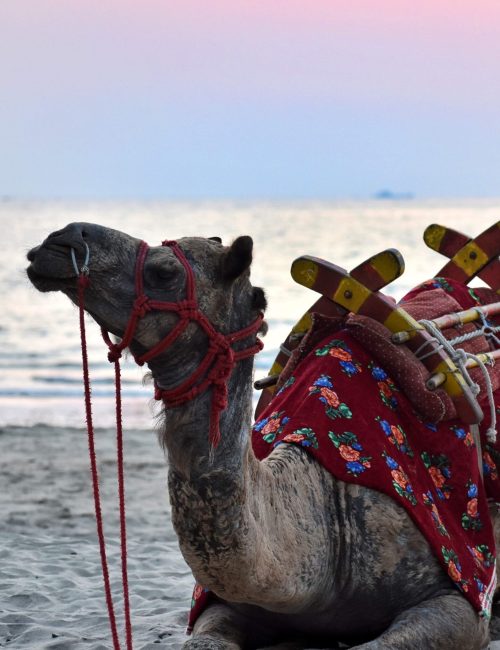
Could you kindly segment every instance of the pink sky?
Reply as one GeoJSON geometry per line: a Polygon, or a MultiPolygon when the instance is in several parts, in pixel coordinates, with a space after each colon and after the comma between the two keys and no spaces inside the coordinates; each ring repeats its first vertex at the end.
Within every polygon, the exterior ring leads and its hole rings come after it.
{"type": "MultiPolygon", "coordinates": [[[[366,140],[377,134],[368,127],[378,114],[393,113],[393,121],[445,120],[447,116],[461,124],[491,124],[491,138],[497,138],[496,115],[500,101],[500,3],[496,0],[424,0],[419,2],[403,0],[258,0],[39,0],[28,5],[18,0],[3,0],[0,6],[0,19],[3,26],[0,59],[4,119],[0,134],[6,132],[8,142],[28,129],[36,137],[33,120],[46,123],[39,134],[45,144],[64,139],[63,128],[69,129],[72,122],[92,132],[94,122],[105,130],[104,121],[124,110],[148,116],[158,134],[165,126],[158,117],[163,109],[169,120],[176,120],[176,111],[191,111],[193,121],[206,120],[207,129],[216,124],[219,107],[235,116],[241,111],[241,129],[249,125],[245,110],[262,115],[264,132],[272,134],[272,118],[280,125],[280,115],[302,110],[302,119],[296,116],[293,132],[307,133],[308,122],[318,115],[327,125],[329,107],[332,121],[345,119],[334,111],[365,115],[366,140]]],[[[189,129],[180,145],[189,146],[189,129]]],[[[484,132],[471,138],[487,138],[484,132]]]]}
{"type": "Polygon", "coordinates": [[[7,14],[4,48],[14,47],[19,57],[13,66],[12,58],[3,58],[2,73],[21,86],[20,72],[25,73],[25,81],[42,83],[54,75],[54,81],[73,87],[77,79],[90,93],[103,91],[110,83],[119,90],[122,84],[155,85],[157,91],[163,75],[165,93],[169,82],[196,94],[196,87],[207,91],[216,82],[217,92],[230,97],[252,98],[255,92],[265,93],[269,98],[286,96],[300,101],[303,94],[325,99],[350,96],[355,100],[385,94],[411,99],[413,95],[467,103],[473,90],[490,91],[498,98],[500,50],[500,5],[499,1],[427,0],[418,2],[403,0],[328,1],[290,0],[253,1],[231,0],[185,0],[178,2],[159,0],[79,0],[75,2],[40,0],[29,5],[9,0],[0,10],[7,14]]]}

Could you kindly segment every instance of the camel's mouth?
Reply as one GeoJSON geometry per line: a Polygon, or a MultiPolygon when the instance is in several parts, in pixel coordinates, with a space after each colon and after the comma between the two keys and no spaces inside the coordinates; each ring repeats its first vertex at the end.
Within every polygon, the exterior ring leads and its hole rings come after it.
{"type": "Polygon", "coordinates": [[[25,269],[29,279],[36,289],[42,292],[57,291],[76,289],[76,279],[55,277],[51,275],[46,275],[37,271],[32,264],[25,269]]]}
{"type": "Polygon", "coordinates": [[[76,289],[76,278],[75,273],[72,267],[69,255],[69,249],[59,246],[48,245],[44,245],[31,249],[27,256],[30,263],[26,270],[29,279],[38,291],[42,292],[67,290],[76,289]]]}

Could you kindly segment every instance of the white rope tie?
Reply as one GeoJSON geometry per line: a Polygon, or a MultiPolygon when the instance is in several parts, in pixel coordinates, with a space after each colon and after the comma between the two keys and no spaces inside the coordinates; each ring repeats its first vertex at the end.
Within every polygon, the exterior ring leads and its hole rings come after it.
{"type": "Polygon", "coordinates": [[[482,309],[478,307],[476,308],[480,315],[482,321],[483,327],[482,325],[482,330],[486,338],[491,338],[498,348],[500,346],[500,338],[496,336],[496,333],[500,333],[500,326],[494,326],[489,323],[482,309]]]}
{"type": "MultiPolygon", "coordinates": [[[[488,441],[492,443],[496,443],[496,411],[495,407],[492,383],[485,363],[476,355],[467,352],[461,348],[455,349],[453,345],[475,337],[469,337],[467,334],[452,340],[448,340],[434,323],[433,321],[427,320],[421,320],[420,322],[433,338],[421,345],[416,352],[417,357],[421,360],[431,355],[438,349],[444,349],[447,353],[452,361],[457,367],[468,385],[475,398],[480,392],[480,387],[472,378],[466,367],[467,360],[472,358],[484,375],[486,389],[490,410],[491,418],[491,422],[486,434],[488,441]],[[419,356],[419,352],[430,344],[437,346],[431,351],[419,356]]],[[[485,325],[482,329],[477,332],[473,332],[474,336],[484,333],[484,329],[489,326],[485,325]]],[[[500,328],[490,328],[496,330],[500,328]]]]}
{"type": "MultiPolygon", "coordinates": [[[[500,348],[500,338],[495,335],[500,332],[500,326],[492,326],[487,320],[483,310],[479,307],[475,307],[481,319],[482,323],[481,327],[464,334],[451,339],[444,339],[453,346],[466,342],[478,337],[483,336],[487,339],[491,339],[496,346],[500,348]]],[[[435,338],[431,338],[423,343],[414,353],[421,361],[444,347],[435,338]],[[436,346],[425,354],[421,354],[422,350],[431,345],[436,346]]],[[[460,328],[463,327],[464,323],[458,323],[450,327],[460,328]]],[[[421,320],[422,324],[434,321],[425,321],[421,320]]],[[[439,333],[442,331],[438,329],[439,333]]],[[[425,328],[429,331],[429,328],[425,328]]]]}

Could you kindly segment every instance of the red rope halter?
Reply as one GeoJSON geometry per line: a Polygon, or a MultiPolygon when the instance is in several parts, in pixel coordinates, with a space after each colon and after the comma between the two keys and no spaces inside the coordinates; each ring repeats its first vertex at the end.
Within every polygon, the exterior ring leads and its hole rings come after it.
{"type": "MultiPolygon", "coordinates": [[[[152,301],[144,292],[143,279],[143,269],[149,247],[144,241],[140,243],[135,270],[135,289],[136,297],[126,329],[120,343],[113,343],[107,331],[102,329],[102,335],[109,348],[108,358],[115,366],[117,452],[118,491],[119,501],[122,581],[124,602],[126,649],[132,650],[132,634],[127,565],[127,546],[123,454],[123,438],[121,392],[121,380],[119,360],[122,352],[131,343],[139,320],[152,310],[173,311],[179,315],[179,321],[170,333],[149,351],[135,359],[140,366],[168,348],[182,333],[192,320],[197,322],[207,335],[209,340],[208,351],[198,368],[177,388],[166,390],[155,384],[155,398],[163,400],[167,407],[181,405],[213,386],[209,434],[210,443],[215,447],[220,442],[220,412],[227,407],[227,382],[234,366],[240,360],[254,355],[262,349],[263,345],[259,339],[248,348],[236,352],[231,348],[232,344],[257,333],[263,321],[262,313],[247,327],[233,333],[224,335],[216,331],[206,317],[197,307],[194,274],[182,250],[175,241],[166,241],[161,244],[170,247],[183,265],[186,272],[186,300],[178,302],[152,301]]],[[[86,245],[86,260],[79,271],[73,248],[71,255],[78,279],[78,298],[87,430],[97,530],[106,600],[114,650],[121,650],[111,589],[102,516],[92,414],[90,381],[84,315],[84,293],[89,284],[88,269],[89,251],[86,245]]]]}
{"type": "Polygon", "coordinates": [[[213,447],[217,446],[220,440],[220,414],[227,406],[227,382],[235,364],[242,359],[253,356],[261,350],[263,345],[259,339],[251,346],[239,351],[233,351],[232,345],[258,332],[264,319],[262,313],[248,326],[236,332],[225,335],[216,331],[208,319],[198,308],[194,273],[177,241],[164,241],[161,245],[170,247],[183,266],[186,272],[186,298],[179,302],[154,301],[144,293],[143,278],[143,270],[149,247],[147,243],[141,242],[138,252],[135,271],[135,292],[136,296],[122,340],[116,344],[112,342],[107,331],[102,328],[102,335],[110,351],[108,355],[109,360],[113,362],[120,358],[123,350],[129,346],[133,338],[139,319],[151,311],[170,311],[178,314],[179,320],[169,334],[143,355],[134,357],[136,362],[141,365],[163,352],[174,343],[192,321],[196,322],[207,335],[209,342],[207,353],[197,369],[175,389],[163,389],[155,383],[155,398],[164,402],[167,407],[174,407],[189,401],[212,387],[212,399],[209,430],[209,440],[213,447]]]}

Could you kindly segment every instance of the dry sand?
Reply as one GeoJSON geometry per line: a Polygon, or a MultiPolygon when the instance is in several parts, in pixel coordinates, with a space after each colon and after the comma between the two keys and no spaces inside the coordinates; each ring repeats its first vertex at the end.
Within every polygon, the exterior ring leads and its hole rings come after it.
{"type": "MultiPolygon", "coordinates": [[[[35,426],[31,427],[11,427],[0,429],[0,647],[29,650],[109,650],[112,646],[102,586],[102,577],[96,535],[88,461],[86,432],[79,429],[35,426]]],[[[170,522],[166,484],[166,463],[153,432],[126,431],[125,440],[129,576],[135,650],[178,649],[186,638],[184,632],[192,586],[191,575],[180,554],[170,522]]],[[[122,630],[118,529],[114,442],[114,431],[98,430],[97,435],[104,517],[113,587],[122,630]]],[[[500,650],[500,640],[491,644],[491,650],[500,650]]]]}
{"type": "MultiPolygon", "coordinates": [[[[112,647],[110,632],[103,592],[89,471],[86,433],[82,430],[39,426],[30,428],[16,427],[0,429],[0,647],[30,650],[104,650],[112,647]]],[[[162,648],[181,648],[192,587],[191,575],[180,554],[170,521],[166,488],[166,464],[153,432],[127,431],[125,440],[129,576],[135,648],[139,650],[162,648]]],[[[113,430],[98,430],[97,437],[105,527],[111,571],[121,630],[122,622],[118,536],[118,522],[113,430]]]]}

